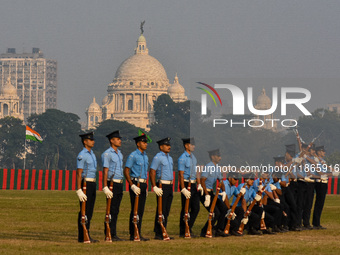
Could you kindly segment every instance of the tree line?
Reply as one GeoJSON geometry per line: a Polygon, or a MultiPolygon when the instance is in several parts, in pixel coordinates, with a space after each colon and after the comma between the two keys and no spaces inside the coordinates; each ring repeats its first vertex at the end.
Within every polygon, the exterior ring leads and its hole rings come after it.
{"type": "MultiPolygon", "coordinates": [[[[175,162],[174,166],[177,167],[177,160],[184,150],[181,138],[186,138],[195,133],[197,149],[195,153],[199,164],[206,164],[209,160],[207,151],[219,147],[222,154],[222,163],[235,165],[256,164],[263,164],[272,163],[272,156],[284,155],[284,144],[296,143],[296,137],[292,131],[274,132],[270,130],[247,128],[224,128],[213,130],[207,123],[206,119],[198,114],[200,106],[198,102],[187,101],[180,103],[174,103],[168,95],[160,95],[154,104],[156,122],[151,125],[150,131],[146,132],[154,142],[149,144],[147,151],[150,163],[154,155],[159,151],[156,141],[166,137],[171,137],[172,148],[170,154],[175,162]]],[[[31,115],[27,120],[26,124],[38,132],[42,137],[44,141],[40,143],[33,141],[26,140],[26,169],[56,169],[71,170],[76,169],[76,158],[82,147],[79,135],[90,130],[82,131],[78,116],[72,113],[68,113],[55,109],[48,109],[45,113],[31,115]]],[[[317,143],[326,146],[329,163],[340,163],[340,118],[338,114],[324,109],[318,109],[312,113],[312,116],[305,116],[298,119],[300,136],[308,143],[322,130],[324,131],[317,143]]],[[[23,159],[25,155],[25,126],[22,120],[11,117],[0,118],[0,168],[23,168],[23,159]]],[[[107,120],[102,122],[93,130],[95,134],[95,145],[93,149],[97,157],[99,169],[101,168],[101,155],[110,145],[105,135],[119,129],[122,137],[122,145],[121,150],[125,159],[136,147],[133,138],[137,136],[139,128],[129,123],[115,120],[107,120]]]]}

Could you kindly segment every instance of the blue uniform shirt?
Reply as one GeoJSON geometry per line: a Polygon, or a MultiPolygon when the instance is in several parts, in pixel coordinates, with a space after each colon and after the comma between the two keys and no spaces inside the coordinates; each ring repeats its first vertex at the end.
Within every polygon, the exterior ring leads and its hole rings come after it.
{"type": "Polygon", "coordinates": [[[148,155],[147,157],[145,150],[143,153],[138,149],[135,150],[135,151],[131,153],[127,159],[126,165],[125,166],[130,169],[131,169],[130,174],[131,177],[137,178],[139,177],[143,179],[147,179],[148,163],[148,155]]]}
{"type": "MultiPolygon", "coordinates": [[[[236,186],[231,186],[228,179],[224,181],[226,196],[227,194],[227,199],[230,199],[233,195],[234,197],[235,198],[239,193],[239,191],[236,186]]],[[[218,197],[221,198],[221,196],[218,197]]]]}
{"type": "Polygon", "coordinates": [[[180,171],[184,171],[183,175],[184,177],[184,179],[191,180],[196,180],[196,170],[197,160],[195,156],[192,153],[190,154],[186,151],[179,157],[178,162],[178,170],[180,171]]]}
{"type": "Polygon", "coordinates": [[[165,180],[172,181],[173,179],[173,161],[172,157],[168,154],[163,153],[165,152],[160,151],[160,152],[156,154],[156,155],[153,159],[150,167],[151,169],[156,170],[156,176],[158,180],[165,180]]]}
{"type": "Polygon", "coordinates": [[[82,169],[83,169],[82,176],[82,178],[96,178],[97,164],[96,158],[92,150],[90,151],[89,152],[86,148],[82,148],[84,149],[78,154],[77,161],[77,168],[82,169]]]}
{"type": "MultiPolygon", "coordinates": [[[[256,193],[254,188],[252,185],[249,189],[245,182],[241,184],[239,184],[237,188],[238,192],[240,191],[243,186],[246,190],[246,193],[244,194],[244,198],[246,202],[246,203],[250,203],[255,199],[256,193]]],[[[237,206],[241,206],[242,205],[242,201],[239,201],[237,206]]],[[[236,196],[234,196],[232,203],[233,205],[236,199],[236,196]]]]}
{"type": "Polygon", "coordinates": [[[113,179],[118,179],[122,180],[123,178],[123,156],[120,150],[118,149],[117,148],[117,152],[111,147],[110,146],[102,155],[102,166],[109,169],[108,174],[108,178],[110,179],[113,175],[113,179]]]}
{"type": "Polygon", "coordinates": [[[205,183],[206,188],[209,189],[213,189],[213,186],[217,179],[220,179],[222,182],[222,174],[219,170],[218,172],[217,164],[216,167],[213,162],[209,162],[205,167],[202,173],[201,174],[201,178],[206,178],[205,183]]]}

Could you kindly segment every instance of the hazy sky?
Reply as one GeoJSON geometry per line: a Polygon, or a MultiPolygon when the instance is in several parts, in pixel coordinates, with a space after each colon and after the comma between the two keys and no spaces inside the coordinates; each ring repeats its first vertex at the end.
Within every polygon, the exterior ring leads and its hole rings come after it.
{"type": "Polygon", "coordinates": [[[210,82],[213,78],[233,84],[243,80],[245,84],[235,84],[242,86],[252,86],[256,88],[255,93],[260,93],[263,86],[269,91],[271,87],[296,86],[308,88],[312,94],[309,110],[340,100],[340,1],[285,0],[275,1],[234,0],[204,1],[198,0],[182,1],[112,1],[59,0],[55,1],[31,0],[2,0],[0,11],[0,52],[5,53],[8,48],[16,48],[18,53],[24,51],[31,52],[33,46],[40,48],[46,57],[58,60],[58,108],[63,111],[77,113],[85,122],[85,110],[95,96],[100,105],[106,93],[107,88],[121,62],[133,54],[140,31],[140,22],[146,20],[144,31],[150,54],[159,60],[164,66],[171,84],[177,71],[181,82],[188,92],[189,87],[195,87],[194,81],[210,82]]]}

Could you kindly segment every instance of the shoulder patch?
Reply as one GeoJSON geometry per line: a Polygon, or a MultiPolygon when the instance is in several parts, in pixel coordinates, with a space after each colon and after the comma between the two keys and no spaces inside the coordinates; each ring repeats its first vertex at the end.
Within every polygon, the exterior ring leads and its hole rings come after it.
{"type": "Polygon", "coordinates": [[[78,161],[81,161],[82,160],[82,156],[78,156],[78,161]]]}

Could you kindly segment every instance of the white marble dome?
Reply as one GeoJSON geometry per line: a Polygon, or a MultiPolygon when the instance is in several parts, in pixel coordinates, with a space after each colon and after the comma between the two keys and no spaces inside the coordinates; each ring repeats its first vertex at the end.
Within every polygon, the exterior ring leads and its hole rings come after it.
{"type": "Polygon", "coordinates": [[[255,108],[258,109],[270,109],[271,107],[271,103],[272,103],[270,98],[266,95],[265,89],[263,87],[261,95],[257,98],[256,103],[256,104],[255,108]]]}
{"type": "Polygon", "coordinates": [[[8,77],[6,84],[2,87],[1,92],[1,94],[8,96],[17,96],[17,90],[11,83],[10,77],[9,79],[8,77]]]}
{"type": "Polygon", "coordinates": [[[101,111],[101,109],[98,103],[96,103],[95,98],[94,96],[93,101],[90,105],[88,109],[88,111],[101,111]]]}
{"type": "Polygon", "coordinates": [[[164,81],[162,82],[168,81],[166,72],[162,64],[155,58],[149,55],[136,54],[132,56],[127,59],[121,64],[117,70],[115,75],[115,79],[122,80],[137,80],[158,81],[164,81]]]}
{"type": "Polygon", "coordinates": [[[168,94],[183,94],[183,95],[185,94],[185,90],[183,86],[179,83],[177,73],[174,80],[174,82],[168,89],[168,94]]]}

